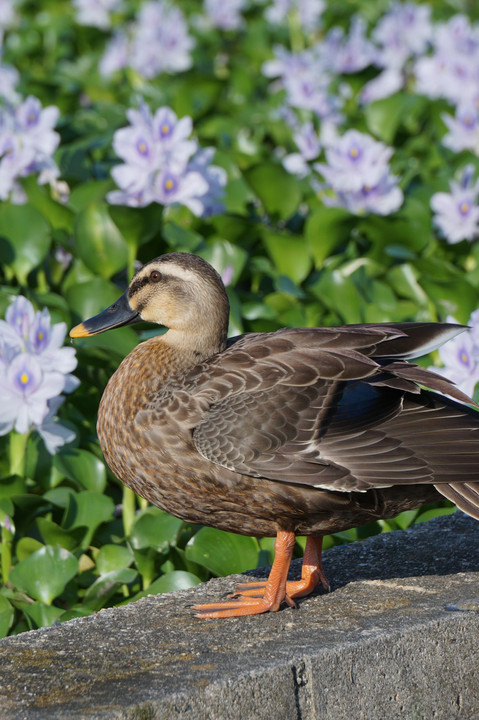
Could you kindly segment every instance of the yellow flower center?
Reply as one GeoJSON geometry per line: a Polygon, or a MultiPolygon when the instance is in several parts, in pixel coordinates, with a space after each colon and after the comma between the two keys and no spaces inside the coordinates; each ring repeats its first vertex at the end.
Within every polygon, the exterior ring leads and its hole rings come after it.
{"type": "Polygon", "coordinates": [[[463,202],[460,206],[460,212],[464,214],[465,214],[469,211],[470,207],[469,203],[465,202],[463,202]]]}
{"type": "Polygon", "coordinates": [[[26,385],[28,383],[29,377],[27,373],[25,372],[23,372],[20,378],[22,385],[26,385]]]}
{"type": "Polygon", "coordinates": [[[37,336],[39,341],[41,341],[43,339],[44,335],[42,331],[39,331],[37,336]]]}
{"type": "Polygon", "coordinates": [[[173,188],[174,184],[172,180],[171,179],[167,179],[169,180],[166,180],[165,185],[166,190],[170,190],[173,188]]]}
{"type": "Polygon", "coordinates": [[[352,158],[356,158],[359,154],[359,150],[357,148],[353,147],[350,151],[350,155],[352,158]]]}
{"type": "Polygon", "coordinates": [[[170,126],[166,123],[162,125],[161,129],[161,133],[162,135],[166,135],[168,134],[170,130],[170,126]]]}
{"type": "Polygon", "coordinates": [[[138,148],[141,154],[145,154],[147,151],[147,147],[145,143],[144,142],[140,142],[138,146],[138,148]]]}

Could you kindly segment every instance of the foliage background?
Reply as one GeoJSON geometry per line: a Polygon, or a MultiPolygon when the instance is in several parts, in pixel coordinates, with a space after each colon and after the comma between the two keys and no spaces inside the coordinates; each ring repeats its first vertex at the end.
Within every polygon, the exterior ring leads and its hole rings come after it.
{"type": "MultiPolygon", "coordinates": [[[[406,90],[362,108],[352,95],[346,107],[347,123],[396,148],[393,163],[407,200],[392,217],[355,216],[341,209],[325,207],[308,184],[283,170],[276,148],[294,149],[291,131],[275,112],[282,102],[281,93],[271,93],[261,68],[278,42],[290,47],[292,26],[273,27],[264,21],[262,4],[251,4],[242,30],[226,32],[212,28],[197,35],[191,70],[146,80],[129,68],[107,80],[96,70],[106,42],[106,32],[74,23],[70,4],[47,0],[40,5],[27,0],[20,5],[17,25],[5,34],[3,60],[21,70],[20,92],[60,108],[61,145],[54,156],[71,191],[66,203],[30,176],[22,182],[29,202],[20,206],[7,201],[0,203],[0,312],[2,316],[15,295],[24,293],[37,308],[48,307],[54,321],[65,321],[69,327],[109,306],[125,288],[137,261],[144,262],[170,250],[192,251],[211,261],[220,272],[230,272],[231,333],[274,330],[281,327],[410,320],[441,320],[450,314],[465,324],[478,305],[479,247],[475,242],[449,245],[434,232],[428,200],[435,191],[446,190],[455,170],[466,162],[479,163],[472,153],[455,154],[437,142],[446,130],[440,116],[448,106],[444,100],[431,100],[406,90]],[[207,219],[196,218],[187,208],[151,206],[141,209],[107,205],[104,195],[114,187],[109,172],[116,160],[112,147],[113,131],[125,125],[125,111],[142,97],[154,108],[168,104],[179,116],[190,115],[201,145],[217,147],[214,161],[228,172],[224,213],[207,219]],[[72,257],[63,264],[63,249],[72,257]]],[[[104,385],[125,354],[154,331],[145,325],[138,332],[128,327],[77,344],[80,385],[61,408],[62,421],[76,430],[77,440],[51,458],[37,434],[0,437],[0,511],[14,521],[14,534],[3,522],[1,555],[0,634],[14,633],[93,612],[105,606],[132,601],[143,594],[188,587],[213,575],[240,571],[270,562],[273,543],[191,526],[148,506],[124,489],[105,466],[95,433],[96,412],[104,385]]],[[[390,4],[363,0],[331,2],[324,15],[324,27],[348,26],[350,17],[359,10],[372,26],[390,4]]],[[[444,507],[419,511],[327,538],[325,546],[400,527],[451,509],[444,507]]],[[[447,19],[460,10],[479,20],[478,4],[458,1],[433,3],[435,19],[447,19]]],[[[356,91],[373,73],[368,69],[349,80],[356,91]]],[[[199,2],[180,4],[188,18],[201,10],[199,2]]],[[[138,4],[126,3],[132,15],[138,4]]]]}

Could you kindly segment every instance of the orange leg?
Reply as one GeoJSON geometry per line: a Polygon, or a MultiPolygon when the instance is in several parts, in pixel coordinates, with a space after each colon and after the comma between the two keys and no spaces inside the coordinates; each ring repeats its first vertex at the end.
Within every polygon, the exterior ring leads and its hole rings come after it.
{"type": "MultiPolygon", "coordinates": [[[[322,544],[323,540],[322,536],[307,537],[307,539],[302,568],[302,576],[300,581],[289,581],[286,585],[286,600],[306,596],[312,593],[316,588],[320,581],[325,590],[329,591],[330,587],[323,571],[321,558],[322,552],[322,544]]],[[[266,583],[264,582],[239,583],[237,589],[241,596],[248,597],[261,597],[265,589],[266,583]]]]}
{"type": "Polygon", "coordinates": [[[230,601],[213,603],[205,603],[194,605],[193,609],[199,611],[196,616],[200,618],[214,618],[235,617],[258,614],[270,611],[277,611],[283,600],[292,601],[287,598],[286,591],[287,577],[293,553],[295,541],[295,536],[293,532],[283,531],[278,531],[275,543],[275,555],[273,565],[260,597],[250,597],[240,596],[236,599],[230,601]]]}

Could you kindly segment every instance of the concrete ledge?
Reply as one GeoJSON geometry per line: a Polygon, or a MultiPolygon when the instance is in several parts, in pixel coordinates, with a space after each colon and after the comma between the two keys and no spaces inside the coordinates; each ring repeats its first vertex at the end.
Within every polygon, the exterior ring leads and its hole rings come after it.
{"type": "MultiPolygon", "coordinates": [[[[301,601],[299,609],[247,618],[202,622],[192,617],[186,604],[215,598],[232,589],[238,577],[221,578],[187,591],[145,598],[138,603],[0,641],[0,717],[4,720],[108,719],[129,720],[318,720],[471,719],[479,716],[479,593],[479,523],[458,512],[406,530],[387,534],[325,552],[325,570],[333,591],[301,601]]],[[[257,578],[267,574],[263,571],[255,571],[257,578]]]]}

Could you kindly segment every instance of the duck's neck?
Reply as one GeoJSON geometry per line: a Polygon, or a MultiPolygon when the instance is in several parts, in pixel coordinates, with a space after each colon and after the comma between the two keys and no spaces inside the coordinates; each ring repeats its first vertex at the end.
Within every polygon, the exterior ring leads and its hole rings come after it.
{"type": "Polygon", "coordinates": [[[174,329],[170,329],[161,338],[162,346],[170,351],[175,357],[176,361],[181,368],[193,367],[203,361],[224,350],[226,345],[226,334],[220,336],[216,333],[207,334],[203,332],[199,333],[186,332],[174,329]]]}

